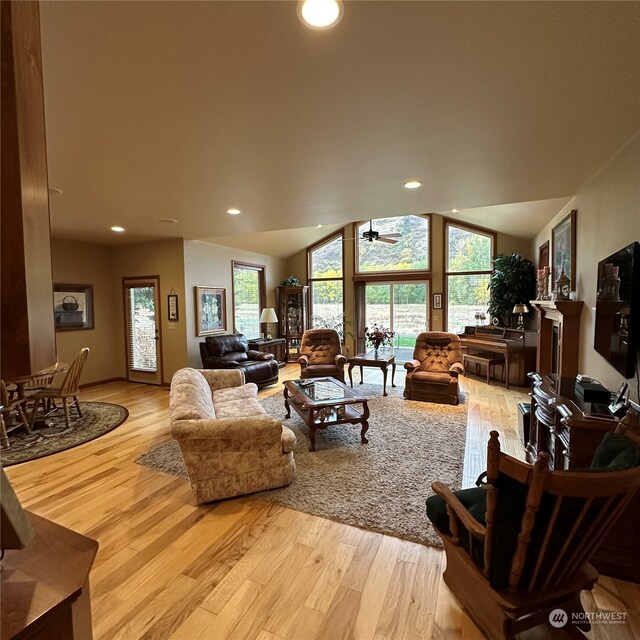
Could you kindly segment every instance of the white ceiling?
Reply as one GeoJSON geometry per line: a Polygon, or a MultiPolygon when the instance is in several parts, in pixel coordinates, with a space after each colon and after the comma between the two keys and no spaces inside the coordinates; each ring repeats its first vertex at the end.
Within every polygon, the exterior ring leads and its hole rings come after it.
{"type": "MultiPolygon", "coordinates": [[[[640,126],[640,2],[346,2],[343,20],[333,30],[309,31],[298,21],[294,2],[150,2],[41,2],[41,15],[50,185],[65,192],[50,199],[54,236],[111,244],[177,236],[234,244],[233,236],[328,225],[378,217],[460,209],[459,217],[522,237],[532,237],[634,134],[640,126]],[[401,183],[415,177],[425,181],[421,190],[406,191],[401,183]],[[128,229],[121,238],[108,230],[115,223],[128,229]],[[179,219],[174,226],[155,222],[160,217],[179,219]],[[224,213],[230,206],[242,209],[240,217],[224,213]]],[[[308,243],[304,233],[269,235],[281,255],[289,255],[308,243]]],[[[259,235],[251,243],[265,253],[265,237],[259,235]]]]}

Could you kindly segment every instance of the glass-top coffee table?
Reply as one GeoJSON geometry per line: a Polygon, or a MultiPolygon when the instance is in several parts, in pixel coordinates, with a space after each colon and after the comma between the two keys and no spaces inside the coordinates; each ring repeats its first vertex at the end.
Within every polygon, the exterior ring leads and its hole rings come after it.
{"type": "Polygon", "coordinates": [[[369,411],[367,403],[369,398],[360,394],[334,378],[327,377],[304,380],[289,380],[284,382],[284,400],[287,418],[291,417],[291,406],[299,414],[309,429],[310,444],[309,451],[315,451],[315,434],[316,430],[339,424],[361,424],[361,441],[364,445],[369,442],[365,435],[369,427],[368,423],[369,411]]]}

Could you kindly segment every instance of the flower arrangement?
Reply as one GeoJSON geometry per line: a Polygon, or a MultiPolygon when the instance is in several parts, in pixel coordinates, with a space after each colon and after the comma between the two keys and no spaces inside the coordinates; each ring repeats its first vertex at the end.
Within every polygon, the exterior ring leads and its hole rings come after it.
{"type": "Polygon", "coordinates": [[[396,333],[388,329],[375,323],[370,327],[366,327],[364,336],[366,340],[374,349],[376,353],[381,346],[392,346],[393,344],[392,340],[396,333]]]}
{"type": "Polygon", "coordinates": [[[291,274],[287,279],[282,280],[279,285],[288,286],[300,286],[300,280],[291,274]]]}

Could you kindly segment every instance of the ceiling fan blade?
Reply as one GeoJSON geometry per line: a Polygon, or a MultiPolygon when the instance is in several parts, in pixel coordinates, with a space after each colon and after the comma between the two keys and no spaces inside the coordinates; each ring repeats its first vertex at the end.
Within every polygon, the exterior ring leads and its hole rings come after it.
{"type": "Polygon", "coordinates": [[[377,241],[382,242],[389,244],[396,244],[398,241],[394,239],[392,239],[385,237],[380,236],[380,237],[377,238],[377,241]]]}
{"type": "Polygon", "coordinates": [[[398,238],[402,237],[402,234],[400,233],[384,233],[380,234],[380,237],[391,238],[398,238]]]}

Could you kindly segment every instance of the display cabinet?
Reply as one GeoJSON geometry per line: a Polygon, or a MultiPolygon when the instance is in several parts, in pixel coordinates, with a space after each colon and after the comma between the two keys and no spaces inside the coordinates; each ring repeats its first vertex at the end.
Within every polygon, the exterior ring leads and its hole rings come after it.
{"type": "Polygon", "coordinates": [[[288,362],[295,362],[299,359],[302,334],[310,327],[308,295],[309,286],[280,286],[277,287],[280,328],[280,337],[285,340],[285,354],[288,362]]]}

